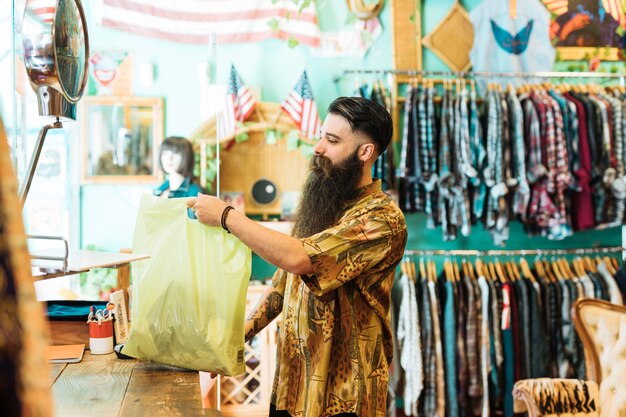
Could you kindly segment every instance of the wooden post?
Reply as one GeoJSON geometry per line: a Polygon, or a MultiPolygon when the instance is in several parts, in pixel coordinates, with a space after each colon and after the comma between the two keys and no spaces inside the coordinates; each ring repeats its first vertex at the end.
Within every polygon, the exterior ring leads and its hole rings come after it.
{"type": "MultiPolygon", "coordinates": [[[[390,0],[392,27],[393,63],[393,69],[410,71],[422,69],[422,45],[421,22],[421,0],[390,0]]],[[[401,106],[398,85],[406,81],[408,77],[393,76],[392,97],[395,101],[392,113],[394,132],[394,140],[399,140],[401,136],[400,126],[401,106]]]]}
{"type": "MultiPolygon", "coordinates": [[[[118,290],[123,289],[127,293],[130,286],[130,263],[127,263],[117,268],[117,284],[118,290]]],[[[120,250],[120,253],[124,253],[128,254],[132,253],[132,249],[126,248],[120,250]]]]}

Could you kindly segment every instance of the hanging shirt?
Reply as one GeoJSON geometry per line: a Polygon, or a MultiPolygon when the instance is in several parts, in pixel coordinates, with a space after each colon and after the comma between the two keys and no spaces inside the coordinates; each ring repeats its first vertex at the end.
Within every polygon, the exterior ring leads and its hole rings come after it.
{"type": "Polygon", "coordinates": [[[548,71],[552,70],[555,60],[555,50],[551,43],[549,35],[550,14],[539,0],[517,1],[516,19],[511,19],[509,11],[509,2],[500,0],[484,0],[469,13],[474,29],[474,41],[470,56],[471,63],[474,71],[514,71],[519,72],[548,71]]]}
{"type": "Polygon", "coordinates": [[[403,274],[400,280],[403,295],[400,306],[397,335],[400,351],[400,364],[404,370],[405,374],[404,401],[404,413],[408,416],[418,416],[417,408],[419,397],[423,388],[423,383],[422,352],[420,338],[419,316],[416,291],[414,282],[407,275],[403,274]]]}

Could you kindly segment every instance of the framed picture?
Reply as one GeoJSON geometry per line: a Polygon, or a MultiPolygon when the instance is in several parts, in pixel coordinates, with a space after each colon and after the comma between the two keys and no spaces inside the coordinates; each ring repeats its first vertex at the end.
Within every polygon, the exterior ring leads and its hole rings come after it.
{"type": "Polygon", "coordinates": [[[244,193],[242,192],[226,191],[228,192],[221,192],[220,197],[226,204],[234,207],[234,209],[241,213],[245,213],[245,208],[244,193]]]}
{"type": "Polygon", "coordinates": [[[566,2],[559,2],[543,0],[543,2],[551,13],[550,36],[557,49],[559,60],[588,60],[592,58],[598,58],[602,60],[619,60],[618,53],[621,41],[621,34],[626,26],[626,19],[621,2],[601,0],[570,0],[566,2]]]}
{"type": "Polygon", "coordinates": [[[81,113],[80,118],[83,161],[82,177],[83,183],[157,183],[163,178],[158,161],[158,150],[163,138],[163,98],[153,98],[118,96],[87,96],[81,102],[81,113]]]}

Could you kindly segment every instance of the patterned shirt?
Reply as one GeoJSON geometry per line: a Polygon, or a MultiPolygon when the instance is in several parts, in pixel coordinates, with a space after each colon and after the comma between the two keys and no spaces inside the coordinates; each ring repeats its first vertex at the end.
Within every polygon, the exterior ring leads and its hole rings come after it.
{"type": "Polygon", "coordinates": [[[389,366],[393,357],[393,344],[390,323],[390,295],[397,266],[402,258],[407,239],[407,232],[403,214],[393,201],[381,191],[381,181],[377,180],[364,188],[358,202],[346,211],[336,225],[310,237],[301,239],[313,265],[314,275],[300,276],[280,270],[274,275],[273,284],[277,292],[283,294],[282,324],[278,342],[277,365],[271,401],[279,409],[286,409],[292,416],[305,417],[331,416],[340,413],[355,413],[361,416],[385,416],[389,366]]]}

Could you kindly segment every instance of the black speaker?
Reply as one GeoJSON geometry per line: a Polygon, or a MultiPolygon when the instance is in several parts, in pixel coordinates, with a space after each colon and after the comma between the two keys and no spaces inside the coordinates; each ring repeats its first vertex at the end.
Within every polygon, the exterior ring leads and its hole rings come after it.
{"type": "Polygon", "coordinates": [[[252,187],[252,200],[256,203],[261,205],[265,205],[270,204],[275,201],[278,194],[277,186],[271,181],[267,179],[260,179],[255,182],[252,187]]]}

